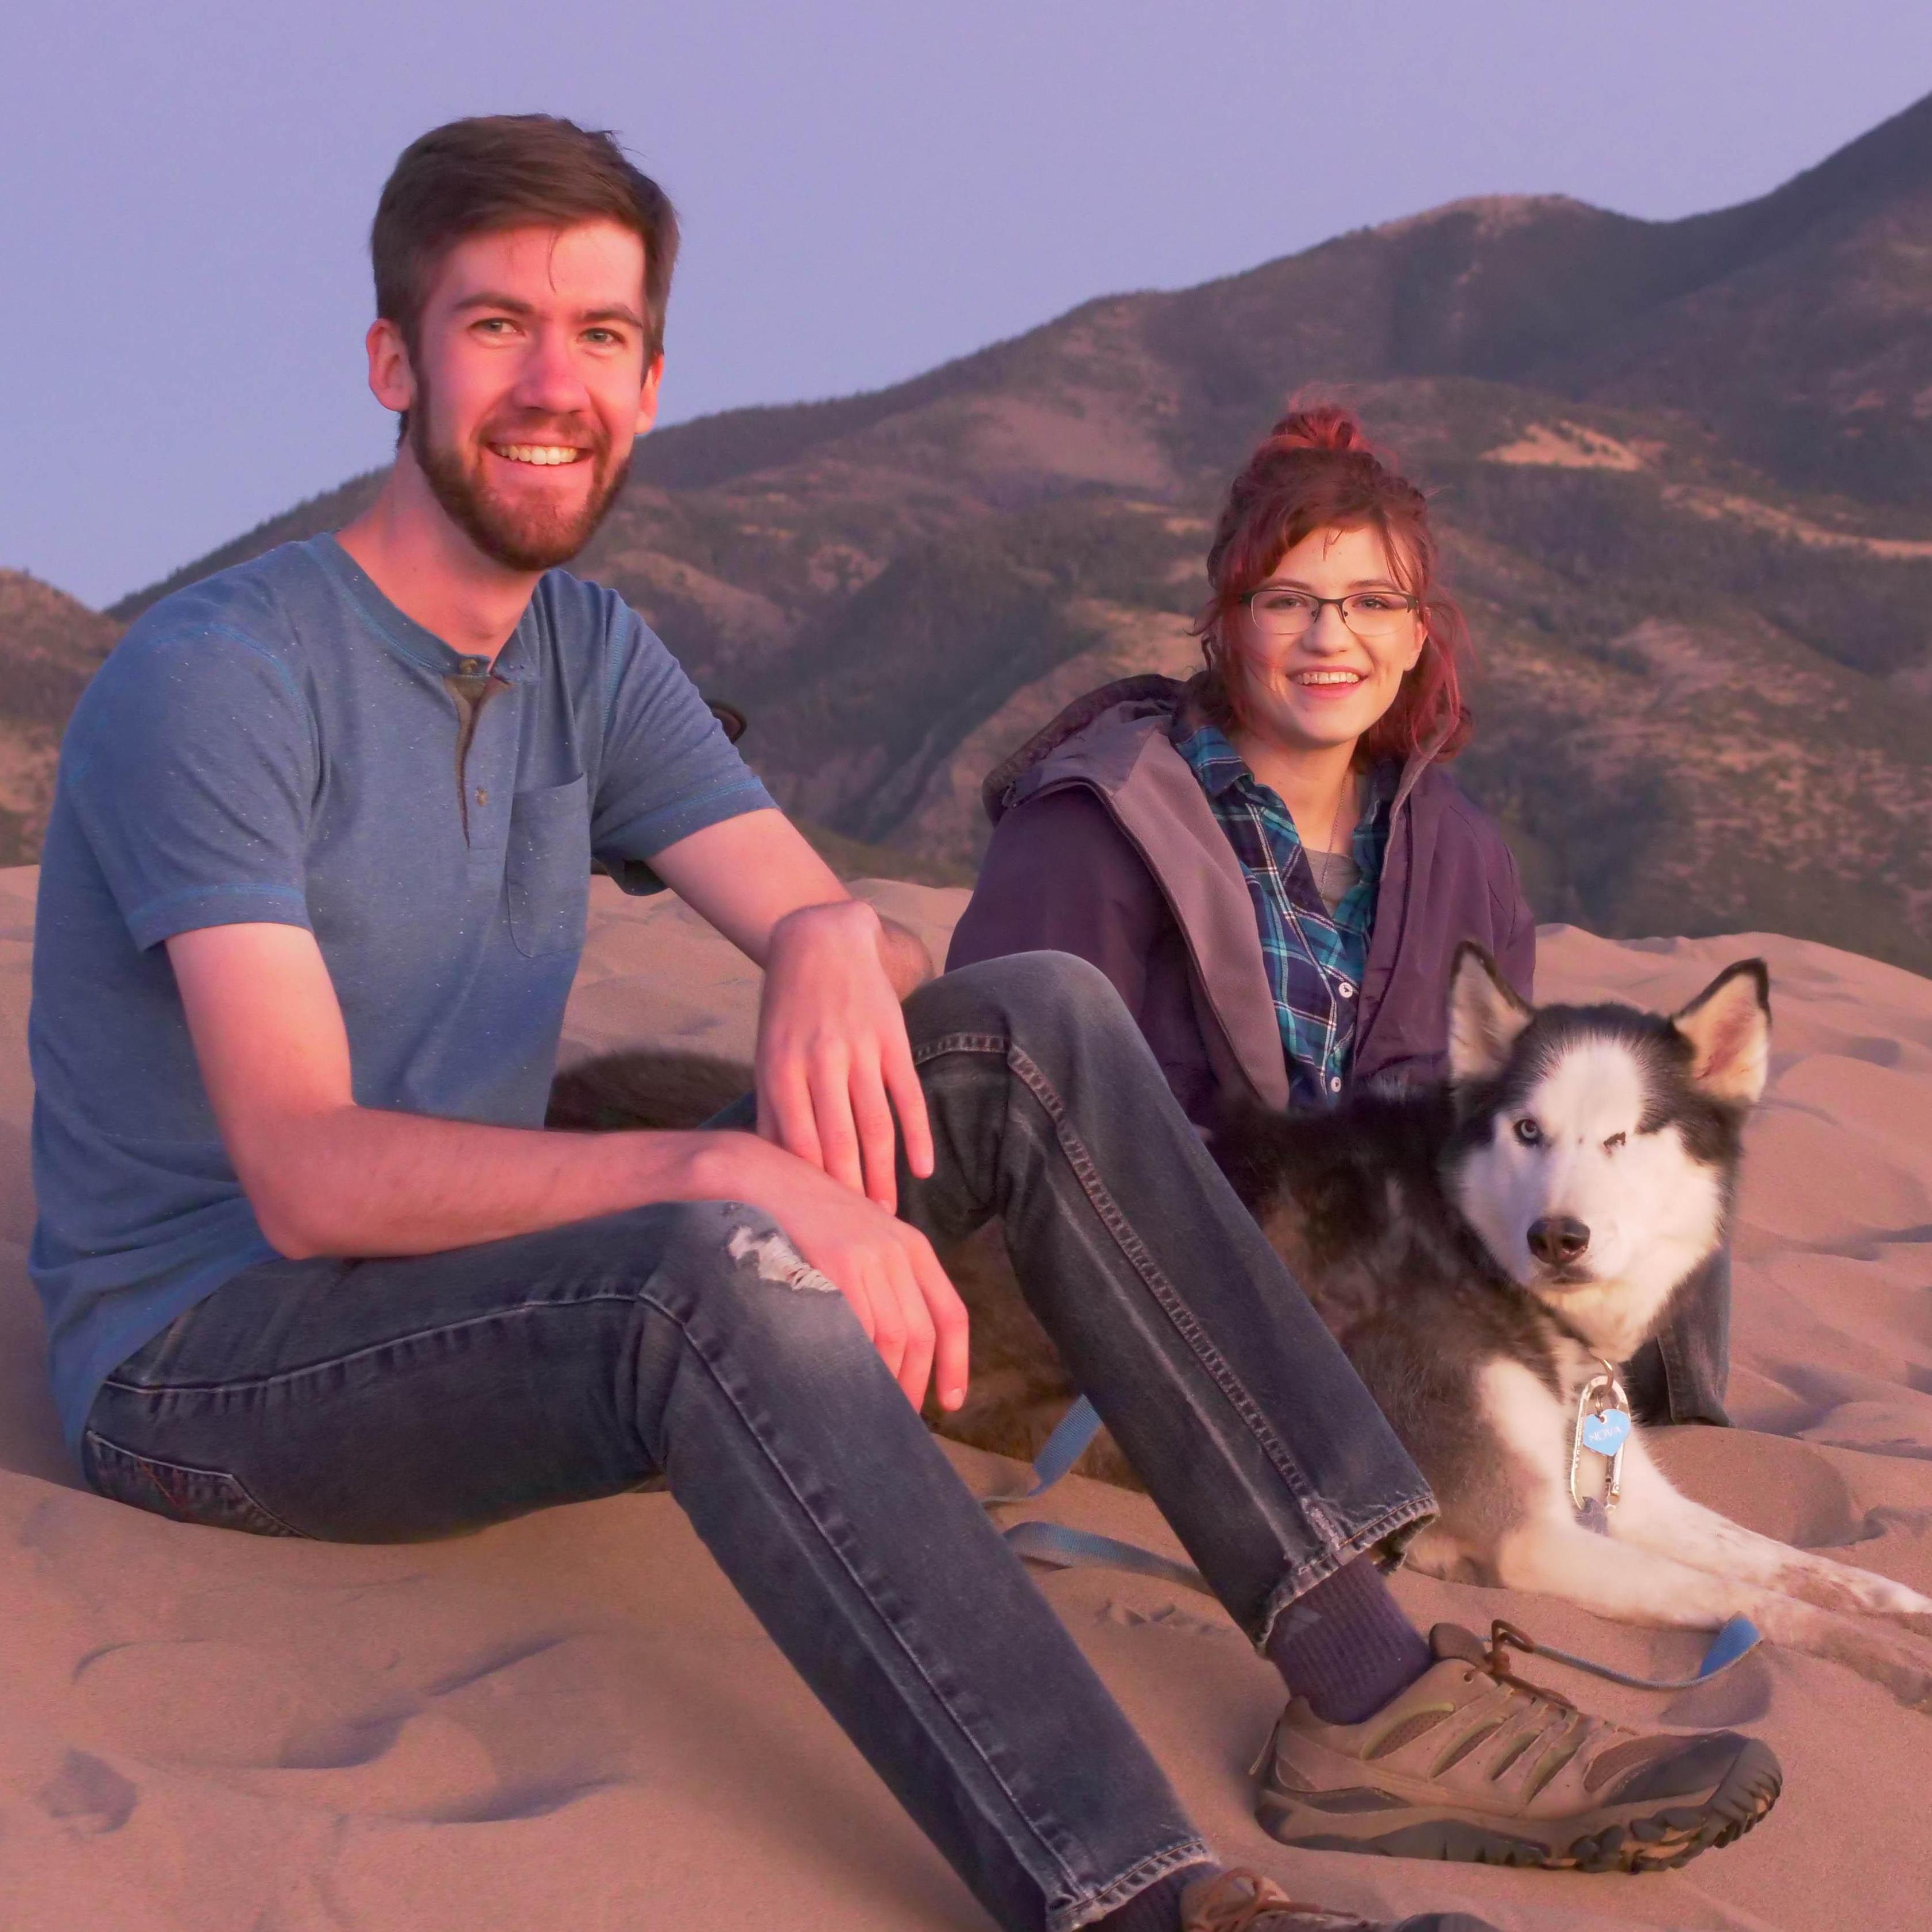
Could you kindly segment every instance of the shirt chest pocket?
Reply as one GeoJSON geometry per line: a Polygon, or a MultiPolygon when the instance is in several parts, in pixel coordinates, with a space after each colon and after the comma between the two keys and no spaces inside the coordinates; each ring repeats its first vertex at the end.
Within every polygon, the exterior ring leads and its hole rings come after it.
{"type": "Polygon", "coordinates": [[[506,863],[506,892],[509,924],[514,943],[524,956],[537,957],[572,950],[581,945],[585,928],[591,854],[586,778],[581,776],[565,784],[518,792],[512,802],[506,863]]]}

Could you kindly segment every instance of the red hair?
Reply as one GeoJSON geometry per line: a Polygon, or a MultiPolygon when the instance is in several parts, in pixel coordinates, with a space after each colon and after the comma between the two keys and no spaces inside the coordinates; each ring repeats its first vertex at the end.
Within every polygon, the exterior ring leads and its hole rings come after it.
{"type": "Polygon", "coordinates": [[[1206,663],[1201,696],[1226,721],[1241,718],[1240,698],[1222,669],[1223,626],[1246,595],[1267,581],[1286,552],[1317,530],[1366,529],[1379,534],[1398,584],[1420,599],[1426,634],[1420,658],[1405,676],[1390,710],[1362,736],[1357,756],[1364,762],[1409,757],[1433,744],[1436,758],[1452,758],[1466,741],[1473,723],[1460,688],[1459,666],[1469,653],[1468,627],[1459,607],[1437,584],[1438,555],[1423,494],[1375,453],[1352,412],[1331,405],[1292,411],[1278,422],[1233,481],[1206,560],[1212,593],[1196,626],[1206,663]]]}

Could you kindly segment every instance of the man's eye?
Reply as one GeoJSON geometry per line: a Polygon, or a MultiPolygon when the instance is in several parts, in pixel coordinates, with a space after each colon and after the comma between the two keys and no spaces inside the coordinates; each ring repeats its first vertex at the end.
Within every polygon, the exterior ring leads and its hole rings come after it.
{"type": "Polygon", "coordinates": [[[1516,1120],[1514,1125],[1514,1131],[1517,1139],[1523,1144],[1532,1146],[1540,1143],[1544,1137],[1539,1125],[1533,1118],[1525,1117],[1516,1120]]]}

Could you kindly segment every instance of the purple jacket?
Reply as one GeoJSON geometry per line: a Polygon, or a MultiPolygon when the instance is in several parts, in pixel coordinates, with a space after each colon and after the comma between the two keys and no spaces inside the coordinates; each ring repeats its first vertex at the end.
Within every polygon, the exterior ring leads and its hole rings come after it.
{"type": "MultiPolygon", "coordinates": [[[[1087,958],[1109,976],[1142,1028],[1184,1109],[1204,1124],[1224,1096],[1250,1096],[1275,1108],[1288,1105],[1286,1066],[1252,905],[1240,865],[1194,776],[1169,739],[1168,728],[1188,687],[1151,674],[1114,682],[1078,700],[986,778],[982,797],[995,830],[972,898],[952,938],[948,968],[1024,950],[1061,950],[1087,958]]],[[[1360,1081],[1432,1078],[1443,1064],[1449,968],[1457,944],[1467,938],[1486,946],[1524,998],[1532,993],[1535,932],[1512,857],[1498,830],[1425,752],[1408,760],[1396,793],[1358,1018],[1352,1076],[1360,1081]]]]}

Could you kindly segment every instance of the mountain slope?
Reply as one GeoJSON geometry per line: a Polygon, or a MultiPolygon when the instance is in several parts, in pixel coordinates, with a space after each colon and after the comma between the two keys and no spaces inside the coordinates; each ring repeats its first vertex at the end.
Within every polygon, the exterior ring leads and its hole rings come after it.
{"type": "Polygon", "coordinates": [[[51,794],[59,735],[86,681],[111,647],[122,627],[26,573],[0,569],[0,866],[26,862],[37,857],[51,794]]]}
{"type": "MultiPolygon", "coordinates": [[[[1430,488],[1484,649],[1466,782],[1504,817],[1541,910],[1621,933],[1768,926],[1932,968],[1932,98],[1762,198],[1684,221],[1649,224],[1548,196],[1455,203],[1187,291],[1112,296],[886,391],[820,404],[733,412],[659,433],[640,448],[626,494],[580,565],[629,597],[709,689],[752,712],[748,752],[788,805],[836,832],[948,864],[970,863],[983,840],[976,792],[980,772],[1078,690],[1135,668],[1188,668],[1207,533],[1228,473],[1292,392],[1312,388],[1352,398],[1430,488]]],[[[125,618],[180,582],[351,516],[376,485],[366,476],[287,513],[116,608],[125,618]]]]}

